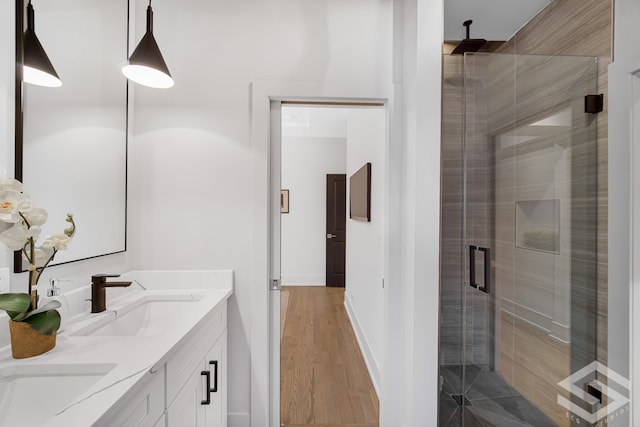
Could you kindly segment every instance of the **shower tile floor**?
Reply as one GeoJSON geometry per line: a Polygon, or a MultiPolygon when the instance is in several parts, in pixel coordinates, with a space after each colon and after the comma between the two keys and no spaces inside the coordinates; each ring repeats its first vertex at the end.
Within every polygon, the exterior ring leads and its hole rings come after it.
{"type": "Polygon", "coordinates": [[[557,425],[542,412],[534,406],[495,373],[477,365],[468,365],[467,369],[465,390],[466,398],[460,394],[459,384],[461,384],[462,366],[441,366],[440,371],[443,381],[440,399],[439,427],[452,427],[461,426],[462,412],[461,401],[465,399],[464,414],[464,427],[492,427],[496,426],[523,427],[552,427],[557,425]]]}

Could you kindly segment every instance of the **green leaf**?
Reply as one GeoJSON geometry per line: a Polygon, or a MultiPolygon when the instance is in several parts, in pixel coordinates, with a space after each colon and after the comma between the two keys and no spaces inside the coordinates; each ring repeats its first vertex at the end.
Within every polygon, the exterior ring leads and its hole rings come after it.
{"type": "Polygon", "coordinates": [[[50,310],[48,311],[42,312],[31,316],[24,320],[31,328],[44,335],[52,335],[59,329],[61,320],[60,314],[55,310],[50,310]]]}
{"type": "Polygon", "coordinates": [[[10,318],[10,319],[14,320],[17,318],[15,317],[20,317],[24,316],[24,313],[7,310],[6,311],[6,312],[10,318]]]}
{"type": "Polygon", "coordinates": [[[23,293],[5,293],[0,295],[0,309],[6,310],[9,316],[12,318],[21,313],[24,313],[29,310],[30,305],[31,301],[30,295],[23,293]]]}
{"type": "Polygon", "coordinates": [[[19,313],[13,317],[10,318],[15,321],[23,321],[28,318],[36,314],[44,312],[61,307],[61,303],[57,300],[53,300],[35,310],[19,313]]]}
{"type": "Polygon", "coordinates": [[[26,319],[34,315],[59,308],[61,307],[61,303],[56,300],[52,300],[39,307],[35,310],[25,313],[24,319],[26,319]]]}

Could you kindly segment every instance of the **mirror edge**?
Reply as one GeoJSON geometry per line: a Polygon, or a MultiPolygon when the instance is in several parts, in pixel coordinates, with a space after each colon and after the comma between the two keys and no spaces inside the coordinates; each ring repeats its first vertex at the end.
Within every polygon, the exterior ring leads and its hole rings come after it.
{"type": "MultiPolygon", "coordinates": [[[[24,23],[24,0],[15,0],[15,13],[16,17],[15,26],[15,88],[14,92],[15,102],[15,119],[14,132],[15,136],[14,145],[15,158],[14,169],[14,177],[18,180],[22,182],[23,178],[23,101],[22,91],[23,69],[23,45],[24,23]]],[[[19,273],[25,271],[22,264],[22,256],[21,251],[14,251],[14,273],[19,273]]]]}

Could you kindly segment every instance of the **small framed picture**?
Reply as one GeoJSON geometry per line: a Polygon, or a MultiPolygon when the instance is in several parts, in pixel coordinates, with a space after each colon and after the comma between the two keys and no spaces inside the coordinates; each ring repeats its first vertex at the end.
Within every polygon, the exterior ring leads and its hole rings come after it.
{"type": "Polygon", "coordinates": [[[281,213],[289,213],[289,190],[287,189],[283,189],[282,191],[281,189],[280,205],[281,213]]]}

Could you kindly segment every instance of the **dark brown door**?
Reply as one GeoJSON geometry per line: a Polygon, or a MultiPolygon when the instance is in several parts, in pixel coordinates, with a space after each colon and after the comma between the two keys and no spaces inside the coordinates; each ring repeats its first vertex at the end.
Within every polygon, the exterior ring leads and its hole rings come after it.
{"type": "Polygon", "coordinates": [[[345,287],[345,248],[346,226],[346,174],[327,174],[327,210],[326,215],[327,219],[326,226],[326,285],[332,287],[345,287]]]}

